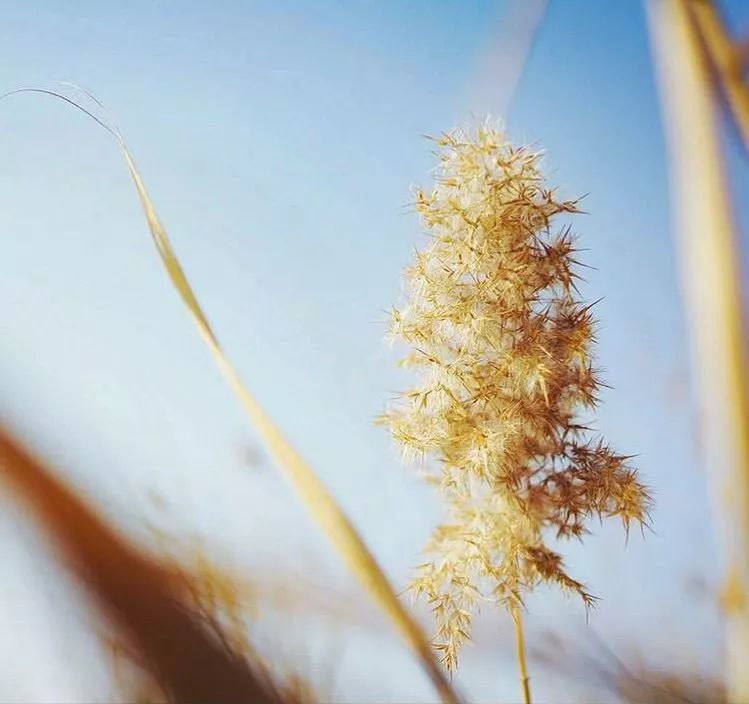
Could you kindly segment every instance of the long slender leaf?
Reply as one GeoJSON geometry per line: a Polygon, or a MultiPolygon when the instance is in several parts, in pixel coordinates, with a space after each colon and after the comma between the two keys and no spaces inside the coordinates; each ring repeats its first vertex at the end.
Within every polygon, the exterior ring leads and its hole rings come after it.
{"type": "MultiPolygon", "coordinates": [[[[117,140],[136,189],[155,245],[169,278],[194,320],[215,361],[272,455],[312,516],[357,579],[390,618],[416,656],[433,683],[443,702],[447,704],[457,704],[458,698],[438,663],[422,630],[399,599],[389,581],[352,523],[317,476],[285,438],[243,383],[235,368],[228,359],[208,321],[170,243],[168,236],[157,215],[151,199],[120,131],[104,122],[70,98],[54,92],[37,89],[23,89],[3,95],[1,99],[13,93],[24,92],[46,93],[61,99],[81,110],[110,132],[117,140]]],[[[101,108],[100,103],[87,93],[101,108]]]]}

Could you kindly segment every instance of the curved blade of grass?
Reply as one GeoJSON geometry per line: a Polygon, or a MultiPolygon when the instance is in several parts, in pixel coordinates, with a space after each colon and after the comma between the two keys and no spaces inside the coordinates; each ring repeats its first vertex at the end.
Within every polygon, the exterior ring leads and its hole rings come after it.
{"type": "MultiPolygon", "coordinates": [[[[439,664],[422,630],[398,598],[392,586],[354,526],[314,472],[289,443],[245,386],[236,370],[225,354],[204,313],[175,254],[165,230],[159,220],[152,202],[119,129],[108,125],[73,100],[55,92],[38,89],[22,89],[14,92],[33,92],[44,93],[59,98],[81,110],[112,134],[117,140],[139,197],[153,240],[169,278],[194,320],[215,361],[275,460],[305,505],[308,511],[361,584],[388,615],[419,660],[445,704],[456,704],[460,701],[439,664]]],[[[101,103],[86,92],[101,107],[101,103]]],[[[12,93],[6,93],[1,99],[12,93]]]]}

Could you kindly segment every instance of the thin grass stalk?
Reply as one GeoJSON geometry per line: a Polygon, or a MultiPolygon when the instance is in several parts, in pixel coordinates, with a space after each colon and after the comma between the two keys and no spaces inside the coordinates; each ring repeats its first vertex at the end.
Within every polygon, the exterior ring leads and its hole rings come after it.
{"type": "Polygon", "coordinates": [[[459,700],[434,654],[422,630],[398,598],[387,577],[349,519],[317,476],[285,438],[243,383],[238,373],[224,352],[205,315],[173,250],[166,232],[159,220],[151,199],[120,131],[106,124],[76,102],[54,92],[25,88],[25,92],[47,93],[63,100],[82,110],[107,130],[116,138],[139,197],[154,243],[171,282],[194,320],[217,365],[273,457],[313,518],[359,582],[386,613],[416,656],[445,704],[458,704],[459,700]]]}
{"type": "Polygon", "coordinates": [[[516,604],[511,609],[511,615],[513,620],[516,644],[516,655],[523,698],[523,704],[531,704],[530,679],[528,675],[526,663],[525,647],[523,626],[521,612],[516,604]]]}
{"type": "Polygon", "coordinates": [[[716,530],[724,558],[725,676],[728,701],[739,703],[749,702],[749,610],[747,600],[749,581],[749,407],[738,251],[718,133],[715,91],[686,0],[661,0],[646,3],[646,8],[661,97],[668,150],[677,246],[690,336],[693,372],[697,382],[702,442],[716,530]]]}

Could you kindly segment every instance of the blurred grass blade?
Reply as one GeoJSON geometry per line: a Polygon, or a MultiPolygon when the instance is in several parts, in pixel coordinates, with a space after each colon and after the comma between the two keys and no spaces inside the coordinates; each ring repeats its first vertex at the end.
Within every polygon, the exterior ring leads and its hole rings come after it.
{"type": "MultiPolygon", "coordinates": [[[[271,454],[299,495],[309,512],[360,583],[388,615],[417,657],[445,703],[453,704],[459,701],[436,658],[422,630],[398,598],[392,586],[354,526],[313,471],[283,436],[242,382],[236,370],[227,358],[204,313],[173,250],[165,230],[159,220],[152,202],[120,131],[107,125],[69,98],[49,91],[34,90],[30,92],[46,92],[73,104],[105,127],[118,141],[141,203],[152,237],[168,276],[194,319],[219,368],[224,375],[271,454]]],[[[101,103],[88,94],[101,108],[101,103]]]]}
{"type": "Polygon", "coordinates": [[[63,552],[70,567],[97,600],[128,645],[138,654],[138,661],[149,671],[171,702],[185,703],[230,704],[249,702],[260,704],[281,704],[284,700],[268,677],[222,646],[214,634],[208,631],[184,601],[179,576],[149,559],[117,533],[97,513],[4,430],[0,426],[0,472],[3,478],[30,507],[32,515],[41,523],[63,552]]]}
{"type": "Polygon", "coordinates": [[[677,245],[691,341],[692,363],[699,394],[701,435],[715,522],[725,561],[724,604],[726,631],[726,682],[729,702],[749,702],[749,487],[749,401],[738,252],[717,125],[715,92],[687,0],[653,0],[646,5],[662,103],[668,151],[677,245]]]}
{"type": "Polygon", "coordinates": [[[742,140],[745,151],[749,153],[749,87],[745,81],[742,52],[738,44],[733,41],[727,33],[717,9],[712,2],[691,2],[688,7],[702,42],[714,76],[723,92],[730,113],[736,125],[742,140]]]}
{"type": "Polygon", "coordinates": [[[484,57],[480,59],[476,70],[467,87],[469,97],[468,102],[472,105],[486,106],[484,111],[499,116],[506,120],[532,50],[540,27],[548,9],[549,0],[511,0],[505,4],[497,32],[492,35],[484,57]]]}

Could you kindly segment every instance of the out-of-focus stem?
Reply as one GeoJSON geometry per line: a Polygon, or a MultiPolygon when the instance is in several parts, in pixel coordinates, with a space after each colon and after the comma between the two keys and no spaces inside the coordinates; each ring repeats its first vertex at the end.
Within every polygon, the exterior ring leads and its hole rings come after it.
{"type": "Polygon", "coordinates": [[[549,4],[549,0],[513,0],[507,4],[502,16],[498,34],[492,39],[485,56],[481,61],[469,88],[469,102],[473,105],[486,106],[491,113],[507,118],[515,93],[522,78],[523,72],[549,4]]]}
{"type": "Polygon", "coordinates": [[[711,2],[690,2],[689,8],[709,59],[712,71],[720,86],[744,144],[745,149],[749,152],[749,88],[744,79],[744,70],[741,47],[730,38],[716,8],[711,2]]]}
{"type": "Polygon", "coordinates": [[[677,241],[691,343],[692,364],[698,388],[702,446],[719,542],[723,553],[725,632],[725,675],[728,702],[749,703],[749,610],[747,600],[749,581],[749,397],[747,393],[745,347],[738,254],[717,125],[715,91],[705,54],[691,11],[703,2],[690,4],[691,0],[654,0],[646,5],[664,115],[677,241]]]}
{"type": "Polygon", "coordinates": [[[525,648],[522,618],[519,608],[514,604],[510,610],[514,625],[516,644],[516,652],[524,704],[531,704],[530,681],[527,670],[525,654],[525,648]]]}

